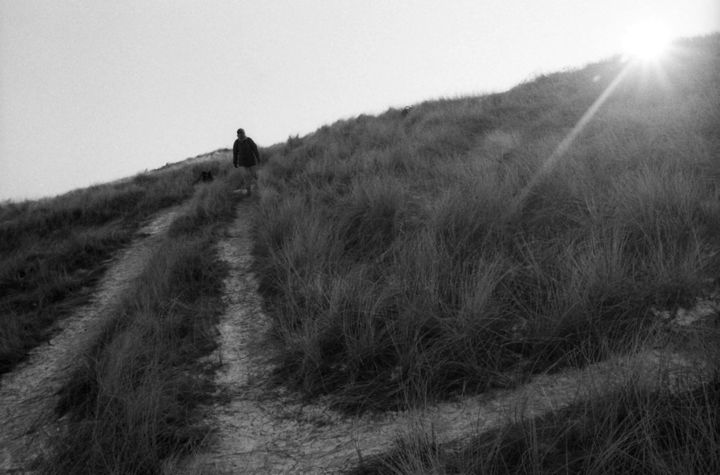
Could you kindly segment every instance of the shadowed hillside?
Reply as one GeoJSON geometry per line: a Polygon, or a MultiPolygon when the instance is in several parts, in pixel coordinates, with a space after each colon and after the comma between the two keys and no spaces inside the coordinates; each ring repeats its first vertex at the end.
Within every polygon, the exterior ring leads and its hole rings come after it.
{"type": "MultiPolygon", "coordinates": [[[[665,340],[659,315],[681,313],[698,302],[712,300],[716,320],[720,262],[720,34],[677,42],[663,64],[624,63],[616,58],[575,70],[541,76],[500,94],[424,102],[408,109],[341,121],[273,148],[255,228],[256,269],[281,355],[277,379],[309,396],[326,395],[337,408],[355,411],[408,406],[428,407],[429,402],[520,384],[532,376],[682,341],[706,362],[717,362],[720,334],[712,322],[665,340]]],[[[692,390],[681,389],[695,375],[660,373],[661,389],[648,389],[638,382],[538,418],[519,418],[502,429],[441,445],[432,426],[414,426],[383,456],[361,462],[355,473],[713,473],[720,470],[720,427],[717,366],[715,375],[692,390]]]]}
{"type": "Polygon", "coordinates": [[[404,111],[392,109],[376,117],[364,116],[338,122],[272,148],[255,230],[256,268],[283,357],[279,378],[309,395],[332,394],[338,406],[356,409],[386,406],[511,385],[530,374],[585,364],[634,347],[655,319],[653,309],[685,305],[717,285],[720,243],[720,209],[717,179],[720,175],[720,35],[678,42],[669,58],[660,65],[628,63],[613,59],[574,70],[541,76],[501,94],[424,102],[404,111]],[[605,103],[592,105],[609,89],[605,103]],[[582,118],[586,111],[596,109],[594,116],[582,118]]]}

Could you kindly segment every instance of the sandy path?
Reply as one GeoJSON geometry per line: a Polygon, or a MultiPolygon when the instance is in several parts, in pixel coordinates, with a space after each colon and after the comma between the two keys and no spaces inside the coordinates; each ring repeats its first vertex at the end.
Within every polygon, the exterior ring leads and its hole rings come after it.
{"type": "Polygon", "coordinates": [[[410,412],[387,413],[381,416],[346,417],[325,407],[321,404],[303,404],[293,395],[268,387],[268,376],[272,371],[272,348],[263,338],[269,328],[269,320],[263,313],[255,279],[251,272],[251,241],[249,229],[250,204],[243,203],[226,239],[219,243],[220,256],[232,268],[225,283],[227,309],[220,322],[221,339],[219,348],[214,356],[224,364],[216,380],[232,397],[228,404],[206,408],[206,419],[216,430],[210,437],[204,451],[168,468],[168,473],[259,473],[338,473],[353,467],[359,460],[388,450],[396,437],[420,425],[432,428],[439,442],[451,441],[470,434],[499,427],[521,416],[532,417],[567,406],[581,399],[608,392],[630,381],[644,381],[649,387],[660,384],[659,374],[694,367],[702,373],[707,373],[707,365],[678,354],[655,351],[599,363],[582,370],[571,370],[553,375],[544,375],[517,389],[497,391],[457,403],[443,403],[416,413],[410,412]]]}
{"type": "Polygon", "coordinates": [[[151,254],[180,208],[174,207],[162,212],[140,230],[137,239],[116,257],[116,261],[109,269],[99,283],[91,302],[77,310],[74,314],[60,322],[60,332],[48,342],[33,349],[28,359],[0,381],[0,473],[30,472],[47,453],[50,436],[58,433],[60,426],[53,413],[57,399],[56,395],[80,360],[78,356],[95,341],[103,326],[104,318],[117,303],[123,292],[140,273],[151,254]]]}

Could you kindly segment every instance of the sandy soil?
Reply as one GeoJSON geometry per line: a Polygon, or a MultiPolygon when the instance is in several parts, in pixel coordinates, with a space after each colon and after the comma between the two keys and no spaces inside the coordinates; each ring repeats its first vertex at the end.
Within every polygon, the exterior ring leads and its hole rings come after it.
{"type": "MultiPolygon", "coordinates": [[[[168,464],[167,473],[207,474],[253,473],[262,474],[285,473],[337,473],[352,468],[361,459],[387,451],[396,437],[419,425],[432,428],[438,442],[447,442],[506,424],[520,417],[534,417],[569,405],[583,398],[593,397],[613,390],[630,381],[640,381],[651,387],[661,384],[660,373],[671,375],[662,384],[672,383],[672,373],[695,368],[699,379],[709,371],[707,364],[688,355],[666,350],[649,350],[642,354],[610,360],[579,370],[570,370],[557,374],[540,376],[515,390],[503,390],[468,398],[461,402],[440,404],[418,412],[398,412],[349,418],[327,408],[321,401],[315,404],[304,404],[292,394],[270,387],[268,379],[273,369],[273,350],[266,337],[270,324],[263,312],[255,278],[251,272],[251,241],[248,222],[252,204],[245,202],[239,206],[236,220],[231,227],[227,238],[218,244],[221,258],[229,264],[231,271],[225,282],[226,311],[220,322],[221,342],[213,357],[223,363],[216,382],[231,396],[230,403],[204,408],[206,421],[216,429],[209,437],[205,449],[183,461],[168,464]]],[[[683,378],[683,385],[693,381],[683,378]]],[[[711,314],[718,316],[716,306],[711,314]]]]}
{"type": "Polygon", "coordinates": [[[31,473],[48,453],[51,436],[60,432],[62,422],[56,420],[53,412],[57,399],[56,393],[66,382],[78,363],[82,361],[79,357],[95,340],[102,328],[105,318],[128,286],[141,272],[145,264],[178,211],[179,206],[164,210],[139,231],[137,239],[116,257],[115,261],[100,282],[91,302],[78,310],[59,324],[60,330],[50,341],[34,349],[28,359],[0,381],[0,473],[31,473]]]}

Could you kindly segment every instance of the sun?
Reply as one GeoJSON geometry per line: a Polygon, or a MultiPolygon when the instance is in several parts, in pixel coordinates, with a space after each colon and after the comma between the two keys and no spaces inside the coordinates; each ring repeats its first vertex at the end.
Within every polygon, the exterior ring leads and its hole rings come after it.
{"type": "Polygon", "coordinates": [[[627,57],[643,61],[655,61],[661,58],[667,50],[672,38],[669,30],[663,23],[652,21],[645,21],[636,24],[628,30],[624,42],[624,52],[627,57]]]}

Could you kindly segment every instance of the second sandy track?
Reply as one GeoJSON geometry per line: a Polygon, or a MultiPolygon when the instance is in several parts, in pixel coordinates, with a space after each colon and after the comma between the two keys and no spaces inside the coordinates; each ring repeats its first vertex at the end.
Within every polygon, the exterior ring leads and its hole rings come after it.
{"type": "Polygon", "coordinates": [[[95,342],[107,319],[129,285],[142,271],[149,258],[160,243],[167,229],[182,207],[177,206],[163,210],[138,232],[137,237],[126,249],[119,253],[115,260],[99,283],[90,303],[80,308],[60,323],[60,330],[50,341],[35,348],[26,361],[4,376],[0,384],[0,473],[33,473],[48,454],[50,439],[61,430],[61,424],[55,419],[54,410],[58,398],[57,393],[67,381],[81,360],[80,356],[95,342]]]}

